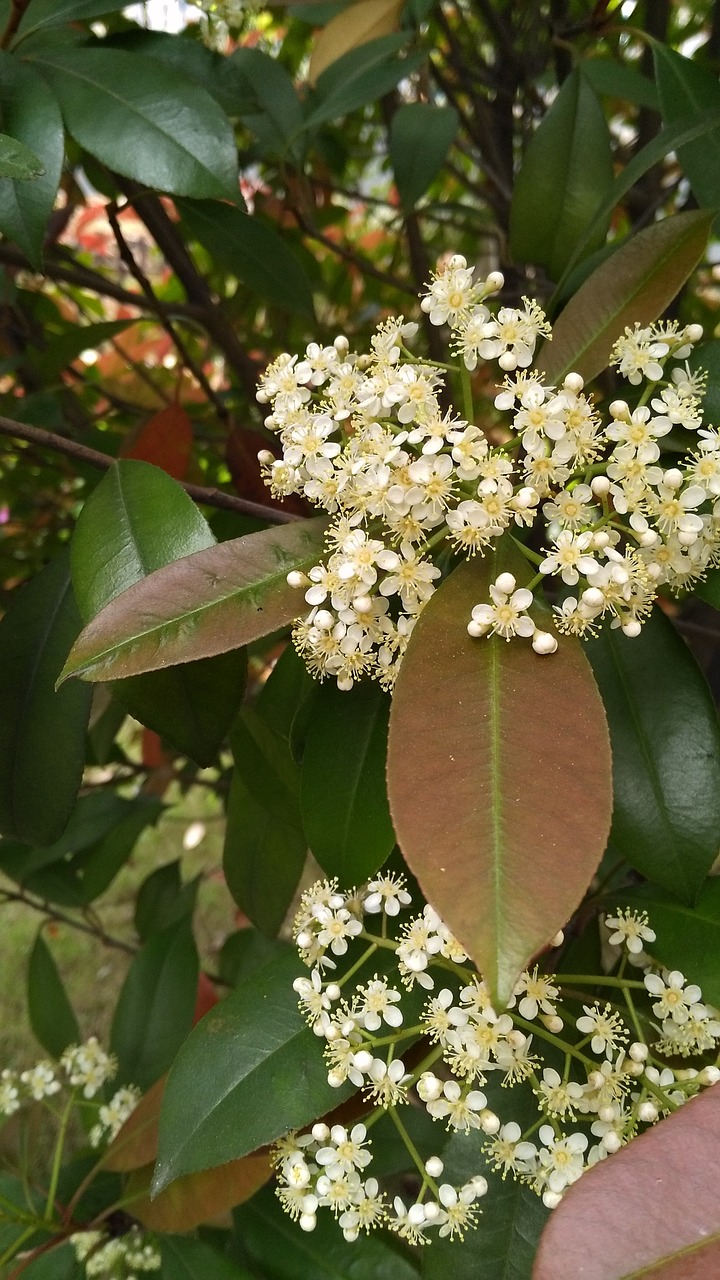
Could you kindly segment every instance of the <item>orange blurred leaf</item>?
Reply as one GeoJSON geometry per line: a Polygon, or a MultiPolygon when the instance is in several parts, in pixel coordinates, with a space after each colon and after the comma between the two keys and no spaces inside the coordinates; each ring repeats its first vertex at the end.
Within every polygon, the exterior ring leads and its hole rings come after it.
{"type": "Polygon", "coordinates": [[[176,480],[184,479],[192,455],[193,443],[192,423],[184,409],[178,405],[170,405],[152,416],[148,421],[130,434],[123,443],[120,453],[122,457],[136,459],[156,465],[176,480]]]}
{"type": "MultiPolygon", "coordinates": [[[[153,1199],[145,1193],[131,1203],[131,1213],[147,1227],[156,1231],[189,1232],[202,1223],[212,1222],[232,1208],[250,1198],[273,1174],[268,1154],[260,1152],[249,1155],[227,1164],[178,1178],[153,1199]]],[[[133,1172],[128,1181],[127,1194],[131,1195],[149,1191],[154,1166],[149,1165],[133,1172]]]]}

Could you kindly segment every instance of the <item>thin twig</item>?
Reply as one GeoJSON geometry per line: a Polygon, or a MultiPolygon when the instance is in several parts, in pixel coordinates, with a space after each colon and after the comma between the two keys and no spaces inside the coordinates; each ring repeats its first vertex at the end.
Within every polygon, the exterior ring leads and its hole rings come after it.
{"type": "MultiPolygon", "coordinates": [[[[21,440],[66,455],[97,469],[107,470],[118,460],[111,456],[43,429],[0,416],[0,434],[21,440]]],[[[272,524],[285,524],[304,518],[293,513],[238,497],[216,489],[178,481],[196,503],[233,511],[260,519],[272,524]]]]}
{"type": "Polygon", "coordinates": [[[6,27],[0,38],[0,49],[7,49],[18,29],[25,12],[28,7],[30,0],[11,0],[11,10],[6,27]]]}
{"type": "Polygon", "coordinates": [[[22,904],[46,916],[48,920],[65,924],[94,937],[105,945],[125,952],[130,955],[135,955],[139,948],[109,934],[100,926],[96,926],[67,915],[49,903],[30,896],[25,892],[9,890],[3,887],[0,891],[0,906],[3,902],[14,902],[22,904]]]}

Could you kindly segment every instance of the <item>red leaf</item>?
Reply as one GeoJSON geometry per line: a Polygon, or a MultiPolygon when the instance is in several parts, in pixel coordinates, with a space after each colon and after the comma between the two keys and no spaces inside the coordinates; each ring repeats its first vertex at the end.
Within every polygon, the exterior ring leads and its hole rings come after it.
{"type": "Polygon", "coordinates": [[[127,437],[120,452],[123,457],[136,459],[156,465],[176,480],[185,479],[192,452],[193,436],[191,421],[184,409],[178,405],[170,405],[154,415],[142,426],[127,437]]]}
{"type": "Polygon", "coordinates": [[[716,1280],[720,1274],[720,1200],[717,1183],[718,1155],[720,1148],[720,1085],[715,1085],[587,1173],[568,1190],[543,1232],[533,1271],[533,1280],[651,1280],[716,1280]]]}
{"type": "MultiPolygon", "coordinates": [[[[483,560],[462,563],[439,588],[420,617],[403,660],[392,703],[388,749],[388,785],[392,819],[404,857],[428,899],[474,959],[499,1004],[505,1006],[520,972],[568,919],[581,900],[605,848],[612,808],[611,763],[608,732],[601,700],[588,663],[577,640],[563,637],[556,655],[538,657],[527,641],[469,638],[466,628],[473,605],[488,599],[488,588],[500,569],[494,556],[488,554],[483,560]]],[[[525,562],[504,552],[502,568],[526,579],[525,562]]]]}
{"type": "Polygon", "coordinates": [[[231,474],[233,486],[240,497],[296,514],[304,516],[310,514],[310,508],[300,495],[290,495],[281,501],[272,496],[262,477],[261,469],[257,454],[262,450],[268,450],[280,457],[278,449],[261,432],[233,427],[228,436],[226,447],[226,463],[231,474]]]}

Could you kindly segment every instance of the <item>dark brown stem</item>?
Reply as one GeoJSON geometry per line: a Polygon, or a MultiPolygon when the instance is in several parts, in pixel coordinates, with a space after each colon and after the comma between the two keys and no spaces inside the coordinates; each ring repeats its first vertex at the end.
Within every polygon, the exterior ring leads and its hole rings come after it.
{"type": "MultiPolygon", "coordinates": [[[[0,434],[28,442],[34,445],[60,453],[100,470],[108,470],[116,460],[111,456],[46,430],[0,416],[0,434]]],[[[184,482],[178,482],[196,503],[233,511],[237,513],[252,516],[272,524],[283,524],[293,522],[303,517],[226,493],[215,488],[209,488],[184,482]]]]}
{"type": "Polygon", "coordinates": [[[0,38],[0,49],[7,49],[18,29],[23,16],[29,4],[30,0],[11,0],[11,10],[6,27],[0,38]]]}
{"type": "Polygon", "coordinates": [[[3,888],[0,892],[0,902],[13,902],[20,903],[44,915],[48,921],[63,923],[73,928],[92,936],[105,945],[125,952],[130,955],[135,955],[138,948],[120,939],[108,934],[101,926],[90,924],[67,915],[48,903],[30,896],[26,893],[21,891],[17,892],[3,888]]]}
{"type": "Polygon", "coordinates": [[[409,296],[415,297],[415,288],[407,282],[378,268],[365,256],[334,241],[327,237],[314,226],[300,208],[293,206],[293,213],[303,233],[317,243],[322,245],[334,255],[356,267],[364,275],[377,280],[385,285],[409,296]]]}
{"type": "MultiPolygon", "coordinates": [[[[193,358],[186,344],[176,330],[169,317],[165,316],[161,320],[163,327],[172,340],[185,366],[190,372],[204,393],[208,401],[212,403],[220,420],[227,423],[230,417],[227,407],[210,384],[202,367],[193,358]]],[[[120,257],[141,288],[146,299],[154,311],[157,300],[153,288],[148,278],[142,270],[126,240],[119,222],[117,204],[111,203],[106,206],[106,212],[117,246],[120,257]]]]}

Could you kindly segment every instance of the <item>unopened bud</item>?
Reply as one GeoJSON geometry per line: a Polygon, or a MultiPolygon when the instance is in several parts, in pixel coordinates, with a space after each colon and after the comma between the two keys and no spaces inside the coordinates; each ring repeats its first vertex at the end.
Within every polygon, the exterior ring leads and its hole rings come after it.
{"type": "Polygon", "coordinates": [[[640,1121],[647,1123],[652,1123],[657,1120],[659,1113],[658,1109],[655,1103],[647,1099],[638,1106],[637,1114],[640,1121]]]}
{"type": "Polygon", "coordinates": [[[619,1150],[622,1144],[621,1138],[619,1136],[615,1131],[608,1131],[601,1139],[602,1145],[608,1153],[612,1154],[619,1150]]]}
{"type": "Polygon", "coordinates": [[[693,343],[697,343],[702,339],[703,333],[703,326],[696,323],[686,326],[684,334],[685,340],[693,343]]]}
{"type": "Polygon", "coordinates": [[[478,1117],[481,1129],[486,1135],[491,1136],[496,1134],[500,1128],[500,1119],[495,1113],[488,1109],[485,1109],[480,1112],[478,1117]]]}
{"type": "Polygon", "coordinates": [[[646,1062],[649,1052],[647,1045],[642,1042],[634,1042],[629,1046],[628,1053],[630,1058],[635,1062],[646,1062]]]}
{"type": "Polygon", "coordinates": [[[485,284],[488,291],[492,293],[500,291],[503,287],[505,282],[504,275],[499,271],[493,271],[487,276],[485,284]]]}
{"type": "Polygon", "coordinates": [[[295,588],[300,588],[308,585],[309,581],[305,574],[297,570],[292,570],[287,575],[287,582],[290,587],[295,588]]]}
{"type": "Polygon", "coordinates": [[[612,418],[616,420],[629,420],[630,416],[630,410],[627,402],[621,399],[617,399],[610,404],[609,408],[609,412],[612,418]]]}
{"type": "Polygon", "coordinates": [[[629,638],[637,638],[640,634],[642,629],[641,624],[637,619],[632,619],[622,625],[621,629],[624,635],[625,635],[629,638]]]}
{"type": "Polygon", "coordinates": [[[495,585],[498,590],[510,596],[516,589],[516,579],[510,572],[505,572],[500,574],[496,580],[495,585]]]}
{"type": "Polygon", "coordinates": [[[271,465],[275,460],[274,454],[269,450],[262,449],[257,453],[258,461],[263,465],[271,465]]]}
{"type": "Polygon", "coordinates": [[[542,631],[536,631],[533,636],[532,641],[532,647],[534,651],[540,655],[548,655],[557,651],[558,647],[558,641],[556,637],[550,633],[542,631]]]}
{"type": "Polygon", "coordinates": [[[563,384],[563,388],[574,394],[578,394],[584,387],[584,381],[581,375],[576,372],[570,372],[565,378],[563,384]]]}
{"type": "Polygon", "coordinates": [[[442,1174],[444,1167],[443,1161],[437,1156],[432,1156],[425,1161],[425,1169],[429,1176],[433,1178],[437,1178],[442,1174]]]}
{"type": "Polygon", "coordinates": [[[683,483],[683,476],[681,471],[677,468],[671,468],[663,473],[663,483],[667,486],[673,489],[677,489],[681,487],[683,483]]]}
{"type": "Polygon", "coordinates": [[[610,490],[611,482],[608,476],[601,474],[593,478],[590,485],[592,492],[596,497],[601,498],[606,497],[610,490]]]}

